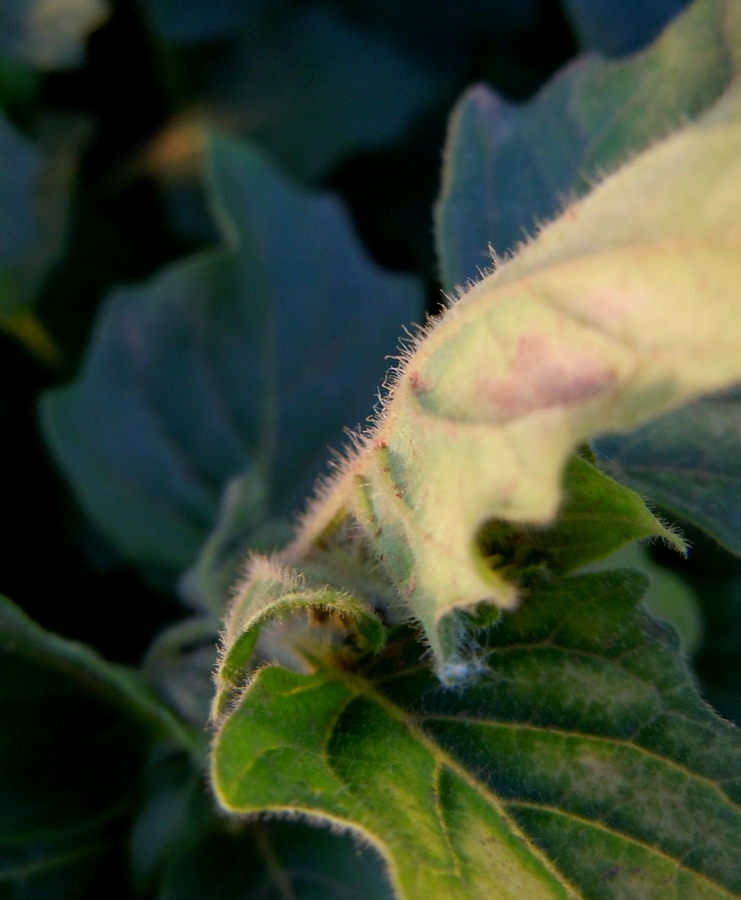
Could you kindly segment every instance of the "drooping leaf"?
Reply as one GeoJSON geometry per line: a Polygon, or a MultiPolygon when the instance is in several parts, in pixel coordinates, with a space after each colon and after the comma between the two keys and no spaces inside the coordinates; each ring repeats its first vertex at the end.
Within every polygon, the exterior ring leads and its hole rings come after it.
{"type": "Polygon", "coordinates": [[[461,670],[466,638],[456,611],[487,601],[510,609],[520,597],[512,572],[486,566],[475,538],[486,521],[497,520],[525,529],[554,522],[562,502],[562,479],[567,462],[579,444],[596,434],[630,429],[702,395],[741,380],[741,358],[735,333],[727,325],[738,313],[738,284],[741,268],[736,198],[741,197],[741,91],[735,90],[698,122],[637,157],[541,232],[538,239],[467,292],[411,350],[387,400],[382,420],[323,492],[284,561],[298,565],[344,517],[356,528],[424,629],[444,680],[461,670]]]}
{"type": "Polygon", "coordinates": [[[123,856],[127,820],[137,788],[139,770],[148,747],[157,739],[192,750],[194,740],[164,706],[160,705],[137,674],[105,662],[87,648],[45,632],[6,599],[0,598],[0,787],[0,894],[13,896],[75,898],[94,895],[105,873],[125,890],[126,877],[123,856]]]}
{"type": "Polygon", "coordinates": [[[701,528],[734,553],[741,554],[741,391],[733,390],[704,398],[647,424],[628,435],[604,436],[596,443],[601,465],[620,478],[625,478],[640,492],[651,497],[664,508],[701,528]]]}
{"type": "Polygon", "coordinates": [[[741,69],[741,7],[733,0],[698,0],[647,50],[627,60],[607,61],[586,57],[559,74],[529,103],[519,106],[508,104],[482,85],[468,89],[453,112],[445,155],[442,190],[436,213],[436,239],[443,287],[449,292],[475,278],[492,264],[491,247],[499,257],[513,251],[536,227],[562,209],[567,200],[585,194],[596,179],[713,105],[741,69]]]}
{"type": "Polygon", "coordinates": [[[420,647],[410,637],[393,639],[387,650],[354,675],[332,667],[306,676],[275,667],[262,669],[215,737],[211,777],[223,807],[241,814],[267,810],[301,812],[344,824],[360,832],[385,853],[398,897],[460,898],[521,897],[667,897],[729,897],[741,892],[741,864],[736,849],[741,820],[741,737],[739,731],[714,715],[700,700],[677,652],[676,638],[637,608],[646,578],[635,572],[610,572],[534,584],[528,602],[480,635],[478,681],[454,690],[440,686],[427,666],[419,664],[420,647]]]}
{"type": "Polygon", "coordinates": [[[72,68],[84,62],[85,42],[89,34],[103,23],[108,16],[110,9],[107,0],[4,0],[0,6],[0,55],[11,60],[26,62],[42,70],[72,68]]]}
{"type": "MultiPolygon", "coordinates": [[[[42,407],[44,430],[56,458],[89,515],[126,557],[170,580],[191,564],[217,516],[220,495],[230,479],[247,470],[254,490],[249,492],[251,522],[239,516],[240,536],[262,526],[267,507],[273,515],[286,515],[304,496],[325,459],[328,443],[340,443],[343,426],[353,426],[368,413],[384,367],[384,355],[392,351],[402,323],[419,314],[422,293],[414,278],[382,272],[368,260],[354,236],[343,209],[332,196],[306,194],[290,184],[250,146],[217,138],[211,148],[210,187],[215,213],[228,246],[172,266],[146,285],[119,289],[105,305],[82,371],[75,383],[46,395],[42,407]]],[[[219,607],[223,596],[203,601],[219,607]]]]}
{"type": "Polygon", "coordinates": [[[322,570],[297,573],[280,568],[267,559],[256,557],[251,563],[242,585],[236,588],[222,640],[223,648],[217,675],[217,692],[213,706],[213,718],[219,721],[243,689],[245,676],[260,639],[263,645],[263,655],[300,670],[308,670],[319,661],[336,663],[350,650],[353,656],[380,650],[386,637],[382,623],[369,606],[351,592],[323,583],[322,570]],[[270,628],[277,626],[281,632],[271,641],[270,628]]]}
{"type": "Polygon", "coordinates": [[[564,0],[563,4],[575,30],[582,49],[599,52],[608,56],[618,56],[639,50],[652,41],[669,22],[675,16],[687,5],[687,0],[564,0]]]}
{"type": "MultiPolygon", "coordinates": [[[[504,103],[483,87],[474,88],[463,97],[452,119],[442,195],[437,212],[437,236],[443,280],[448,289],[467,282],[490,264],[489,244],[500,256],[508,253],[539,222],[550,217],[569,198],[584,193],[592,180],[714,103],[741,68],[741,7],[726,0],[698,0],[651,48],[629,60],[610,62],[588,59],[558,76],[531,102],[518,108],[504,103]]],[[[735,405],[701,401],[686,410],[669,414],[632,435],[615,435],[599,444],[605,451],[599,458],[614,475],[623,470],[633,485],[672,511],[697,524],[731,549],[739,546],[737,515],[741,500],[734,473],[735,460],[741,458],[741,442],[735,405]]],[[[631,5],[619,4],[627,14],[631,5]]]]}

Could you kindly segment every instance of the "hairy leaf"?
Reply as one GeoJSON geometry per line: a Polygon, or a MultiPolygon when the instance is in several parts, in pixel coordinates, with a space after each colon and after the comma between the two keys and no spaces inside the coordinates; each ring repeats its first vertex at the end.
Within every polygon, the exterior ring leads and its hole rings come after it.
{"type": "Polygon", "coordinates": [[[245,674],[260,638],[263,644],[262,655],[278,655],[278,662],[303,669],[322,661],[336,660],[351,646],[354,654],[380,650],[386,637],[382,624],[369,607],[350,592],[326,585],[322,579],[322,571],[303,570],[300,574],[280,568],[267,559],[256,557],[251,563],[243,584],[236,590],[223,636],[223,652],[217,675],[217,693],[214,703],[214,715],[217,719],[228,709],[243,686],[245,674]],[[278,640],[261,633],[265,626],[279,626],[278,640]]]}
{"type": "Polygon", "coordinates": [[[707,397],[649,423],[626,436],[618,435],[601,438],[596,445],[601,464],[617,477],[625,477],[633,487],[652,498],[664,508],[701,528],[734,553],[741,554],[741,392],[733,390],[722,394],[707,397]]]}
{"type": "MultiPolygon", "coordinates": [[[[537,223],[551,216],[570,197],[584,193],[595,178],[713,104],[741,69],[741,6],[726,0],[699,0],[671,26],[655,45],[631,59],[615,63],[586,59],[559,75],[531,102],[518,108],[504,103],[484,87],[475,87],[465,94],[453,116],[448,140],[442,194],[437,211],[437,237],[443,280],[448,289],[466,282],[491,263],[489,245],[500,256],[510,252],[537,223]],[[545,132],[553,137],[546,143],[541,139],[545,132]]],[[[616,477],[625,472],[630,483],[672,512],[699,525],[730,548],[739,549],[738,524],[734,524],[741,498],[734,474],[735,461],[741,457],[741,440],[734,403],[722,404],[703,400],[680,412],[671,413],[631,436],[616,435],[598,442],[601,460],[616,477]]],[[[603,19],[613,36],[619,33],[612,18],[603,19]]],[[[640,24],[640,16],[629,16],[631,22],[640,24]]]]}
{"type": "Polygon", "coordinates": [[[587,192],[594,181],[713,105],[741,69],[741,7],[733,0],[698,0],[647,50],[631,58],[614,62],[586,57],[561,72],[529,103],[518,106],[508,104],[484,86],[473,86],[463,96],[453,114],[446,148],[441,195],[436,212],[436,237],[443,287],[450,291],[475,279],[492,264],[491,248],[499,257],[511,253],[538,225],[560,211],[567,201],[587,192]]]}
{"type": "Polygon", "coordinates": [[[736,200],[741,194],[741,91],[735,91],[702,120],[633,160],[541,232],[537,240],[468,291],[408,353],[378,424],[321,495],[285,559],[292,565],[307,557],[343,517],[350,517],[425,631],[444,680],[459,670],[466,635],[456,611],[486,601],[510,609],[520,597],[511,573],[484,565],[475,537],[486,521],[497,520],[528,528],[553,522],[562,503],[562,480],[567,461],[579,443],[596,434],[630,429],[702,394],[741,381],[741,358],[735,333],[726,326],[737,314],[741,256],[736,200]]]}
{"type": "MultiPolygon", "coordinates": [[[[327,446],[365,415],[402,322],[416,315],[421,303],[420,288],[412,278],[380,272],[364,255],[336,198],[300,192],[249,146],[218,138],[211,148],[210,188],[218,221],[228,246],[177,264],[142,286],[119,289],[105,305],[81,374],[73,384],[46,395],[42,405],[44,430],[55,456],[89,515],[128,558],[171,579],[192,563],[217,516],[220,496],[230,478],[249,472],[248,515],[239,517],[240,537],[261,526],[268,511],[286,515],[304,495],[325,459],[327,446]]],[[[201,599],[219,608],[223,596],[201,599]]]]}
{"type": "Polygon", "coordinates": [[[220,727],[214,745],[212,775],[219,802],[233,812],[289,811],[324,817],[358,830],[386,856],[398,896],[411,898],[568,897],[730,897],[741,891],[741,864],[736,849],[741,820],[741,736],[702,704],[679,657],[674,636],[637,609],[646,577],[635,572],[610,572],[534,584],[527,604],[481,634],[478,646],[480,677],[473,685],[451,689],[440,686],[427,666],[419,664],[419,645],[397,635],[385,652],[355,674],[328,668],[307,676],[270,666],[258,672],[238,706],[220,727]]]}

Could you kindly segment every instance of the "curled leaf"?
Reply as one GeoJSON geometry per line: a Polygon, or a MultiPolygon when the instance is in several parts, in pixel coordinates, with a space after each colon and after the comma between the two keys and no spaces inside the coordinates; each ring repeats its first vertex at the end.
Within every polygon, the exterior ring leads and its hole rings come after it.
{"type": "Polygon", "coordinates": [[[243,586],[237,590],[223,637],[223,652],[217,675],[217,691],[212,712],[214,718],[219,719],[239,694],[246,679],[245,674],[261,639],[263,656],[274,658],[291,668],[308,671],[323,659],[334,659],[350,648],[353,652],[376,651],[384,644],[385,635],[382,623],[366,604],[348,592],[331,587],[322,582],[320,573],[298,573],[282,568],[268,559],[256,556],[251,563],[243,586]],[[270,640],[271,626],[280,630],[280,640],[270,640]]]}
{"type": "Polygon", "coordinates": [[[741,195],[741,91],[735,90],[702,119],[637,157],[542,231],[538,238],[465,293],[407,352],[377,424],[318,499],[284,560],[291,565],[308,558],[342,520],[349,520],[421,624],[434,654],[440,676],[450,682],[465,673],[465,630],[457,613],[486,601],[506,610],[518,604],[522,593],[507,571],[487,565],[475,536],[492,519],[528,529],[553,523],[562,508],[564,471],[577,446],[596,434],[627,430],[699,396],[741,381],[741,362],[737,334],[727,325],[738,314],[741,242],[738,206],[741,195]]]}

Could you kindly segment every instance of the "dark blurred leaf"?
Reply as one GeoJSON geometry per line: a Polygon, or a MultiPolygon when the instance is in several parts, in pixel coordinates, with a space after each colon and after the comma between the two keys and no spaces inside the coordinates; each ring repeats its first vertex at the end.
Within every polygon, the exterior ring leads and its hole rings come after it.
{"type": "Polygon", "coordinates": [[[538,13],[545,4],[540,0],[462,0],[454,4],[446,0],[428,0],[421,16],[419,6],[413,3],[394,0],[330,0],[332,6],[347,20],[371,32],[381,32],[403,45],[417,58],[437,66],[444,65],[446,72],[456,72],[461,65],[466,65],[472,46],[479,46],[486,41],[492,40],[504,47],[515,36],[534,24],[538,13]]]}
{"type": "Polygon", "coordinates": [[[107,0],[4,0],[0,5],[0,56],[13,60],[27,62],[40,69],[68,68],[80,65],[84,61],[85,43],[88,34],[104,22],[110,12],[107,0]]]}
{"type": "Polygon", "coordinates": [[[0,109],[7,111],[12,111],[17,108],[22,109],[29,107],[36,98],[41,81],[41,75],[27,64],[6,59],[0,57],[0,109]]]}
{"type": "Polygon", "coordinates": [[[232,36],[235,29],[242,28],[255,11],[265,4],[265,0],[199,0],[141,0],[141,5],[148,16],[158,37],[165,42],[175,44],[186,44],[212,40],[232,36]]]}
{"type": "Polygon", "coordinates": [[[45,434],[85,509],[114,544],[132,561],[171,580],[191,563],[217,516],[220,497],[227,481],[247,469],[261,501],[239,520],[240,537],[261,526],[268,505],[272,514],[287,514],[305,495],[326,458],[328,444],[340,442],[343,426],[356,424],[368,411],[402,323],[420,314],[421,292],[413,278],[381,272],[365,257],[336,198],[299,192],[252,148],[218,138],[211,150],[211,190],[217,218],[230,248],[205,254],[172,266],[146,285],[118,290],[104,308],[80,377],[71,385],[47,394],[42,407],[45,434]]]}
{"type": "Polygon", "coordinates": [[[728,549],[741,555],[741,388],[710,396],[653,421],[628,435],[604,436],[594,443],[601,465],[643,494],[649,496],[667,510],[701,528],[728,549]]]}
{"type": "Polygon", "coordinates": [[[687,0],[563,0],[563,4],[575,30],[582,48],[612,56],[617,56],[638,50],[654,39],[665,25],[687,5],[687,0]]]}
{"type": "Polygon", "coordinates": [[[391,900],[395,895],[384,872],[385,866],[377,853],[347,833],[333,833],[325,828],[313,828],[301,823],[258,823],[232,835],[214,832],[188,847],[166,877],[157,900],[249,900],[391,900]]]}
{"type": "Polygon", "coordinates": [[[190,844],[204,833],[217,827],[213,807],[201,769],[185,756],[157,746],[147,759],[143,775],[142,798],[135,815],[129,841],[131,874],[138,894],[150,895],[160,884],[167,868],[175,858],[180,857],[186,844],[190,844]]]}
{"type": "Polygon", "coordinates": [[[440,92],[452,85],[444,67],[429,68],[419,65],[399,51],[390,40],[346,24],[328,10],[313,7],[262,30],[247,30],[209,77],[204,96],[216,119],[260,143],[287,171],[302,179],[316,179],[351,152],[382,146],[399,138],[415,117],[439,97],[440,92]]]}
{"type": "Polygon", "coordinates": [[[704,695],[720,714],[741,726],[741,562],[735,560],[735,566],[727,572],[696,571],[691,578],[692,586],[700,598],[703,612],[705,640],[694,664],[700,678],[704,695]]]}
{"type": "Polygon", "coordinates": [[[79,153],[90,132],[84,120],[68,117],[48,117],[40,121],[38,139],[33,141],[18,132],[0,114],[0,326],[17,337],[40,357],[55,358],[56,350],[29,311],[51,269],[63,253],[67,236],[71,190],[79,153]]]}
{"type": "Polygon", "coordinates": [[[191,739],[165,708],[160,706],[136,674],[105,662],[89,649],[43,631],[4,598],[0,598],[0,775],[0,894],[7,888],[15,898],[75,898],[100,896],[101,877],[111,881],[111,896],[124,896],[126,877],[121,855],[126,820],[136,793],[140,763],[151,741],[163,738],[188,747],[191,739]]]}
{"type": "Polygon", "coordinates": [[[213,674],[217,656],[218,624],[212,619],[193,618],[175,624],[156,637],[149,649],[143,662],[144,673],[163,701],[186,721],[200,729],[205,729],[208,721],[213,691],[213,674]]]}
{"type": "Polygon", "coordinates": [[[584,194],[594,180],[712,105],[741,69],[741,6],[734,0],[698,0],[650,49],[630,59],[613,63],[586,57],[559,74],[530,102],[520,106],[509,105],[484,86],[471,87],[463,96],[453,114],[448,138],[442,189],[436,216],[437,243],[443,286],[448,291],[477,277],[481,269],[491,266],[490,246],[500,256],[509,253],[544,220],[552,218],[568,199],[584,194]]]}
{"type": "Polygon", "coordinates": [[[293,522],[289,516],[270,517],[266,484],[252,466],[228,481],[224,489],[218,514],[214,526],[200,549],[195,563],[180,580],[178,587],[180,595],[193,606],[201,607],[205,598],[211,610],[220,609],[244,563],[249,551],[270,552],[287,544],[293,533],[293,522]]]}

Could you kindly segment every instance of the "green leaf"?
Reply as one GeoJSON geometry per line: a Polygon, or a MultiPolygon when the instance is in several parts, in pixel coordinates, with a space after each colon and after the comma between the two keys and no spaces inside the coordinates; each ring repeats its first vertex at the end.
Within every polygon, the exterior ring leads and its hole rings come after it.
{"type": "Polygon", "coordinates": [[[0,894],[11,890],[12,896],[78,898],[101,883],[104,872],[119,880],[126,878],[121,854],[128,817],[137,788],[139,770],[148,747],[159,740],[194,751],[196,742],[167,710],[155,700],[138,674],[105,662],[89,649],[46,632],[26,618],[10,601],[0,597],[0,780],[0,894]]]}
{"type": "MultiPolygon", "coordinates": [[[[444,283],[450,289],[469,280],[490,263],[489,244],[500,256],[510,251],[537,223],[551,216],[568,198],[586,192],[591,180],[713,104],[741,67],[741,18],[738,5],[720,0],[700,0],[675,22],[653,47],[629,60],[611,64],[590,58],[557,77],[531,103],[518,107],[508,106],[483,87],[474,88],[461,100],[451,122],[442,194],[437,213],[437,237],[444,283]],[[541,134],[558,135],[543,144],[541,134]]],[[[625,472],[630,484],[675,514],[699,525],[728,547],[738,549],[740,523],[736,521],[741,495],[735,488],[734,461],[741,457],[741,439],[735,407],[732,403],[723,406],[710,400],[698,402],[685,411],[672,413],[629,436],[616,436],[598,441],[613,475],[625,472]]],[[[601,20],[614,36],[620,32],[609,15],[601,20]]],[[[629,15],[631,5],[619,4],[621,14],[629,15]]]]}
{"type": "Polygon", "coordinates": [[[436,237],[443,285],[449,292],[475,278],[492,264],[491,247],[500,257],[514,250],[535,227],[561,210],[566,200],[586,193],[595,180],[713,105],[741,69],[741,9],[735,0],[698,0],[649,49],[629,59],[613,62],[587,57],[560,73],[529,103],[513,107],[483,86],[474,86],[464,94],[452,116],[446,150],[442,190],[436,213],[436,237]]]}
{"type": "Polygon", "coordinates": [[[635,489],[651,497],[665,509],[701,528],[729,550],[741,555],[741,392],[734,390],[704,398],[647,424],[628,435],[604,436],[596,442],[601,464],[617,477],[628,481],[635,489]]]}
{"type": "Polygon", "coordinates": [[[649,511],[639,495],[626,489],[602,473],[586,460],[577,456],[570,460],[564,476],[563,489],[564,499],[555,522],[549,526],[529,528],[499,520],[491,520],[484,525],[479,537],[488,565],[501,571],[510,567],[514,576],[532,566],[545,565],[557,574],[566,574],[609,554],[624,544],[638,539],[659,537],[681,552],[685,551],[684,543],[677,533],[664,526],[649,511]]]}
{"type": "Polygon", "coordinates": [[[653,40],[667,23],[687,5],[687,0],[564,0],[563,4],[577,35],[582,48],[612,56],[618,56],[638,50],[653,40]]]}
{"type": "Polygon", "coordinates": [[[425,68],[396,49],[393,43],[382,36],[353,27],[329,10],[312,7],[303,12],[279,18],[272,25],[246,31],[227,58],[214,70],[203,94],[217,121],[227,121],[243,135],[257,142],[290,173],[303,180],[317,179],[350,153],[381,147],[396,140],[419,114],[434,102],[448,82],[444,68],[425,68]]]}
{"type": "MultiPolygon", "coordinates": [[[[325,663],[356,655],[380,650],[386,638],[383,625],[370,608],[349,589],[342,591],[323,582],[321,568],[313,572],[305,569],[299,574],[279,567],[268,559],[257,557],[251,562],[243,583],[235,589],[222,640],[223,648],[217,676],[217,693],[213,707],[215,719],[220,718],[243,689],[244,675],[255,652],[259,638],[263,641],[262,654],[300,670],[308,670],[320,660],[325,663]],[[270,628],[278,625],[278,639],[270,641],[270,628]],[[267,627],[268,637],[260,633],[267,627]]],[[[364,583],[364,595],[369,588],[364,583]]]]}
{"type": "MultiPolygon", "coordinates": [[[[325,459],[327,444],[341,441],[342,429],[367,415],[384,366],[384,355],[392,351],[401,325],[421,310],[421,291],[415,279],[378,270],[365,256],[337,199],[303,192],[289,183],[251,147],[220,138],[211,142],[210,187],[215,213],[228,246],[175,264],[144,285],[119,289],[105,304],[81,373],[73,384],[46,394],[41,406],[46,439],[86,511],[124,556],[170,581],[191,563],[216,520],[221,495],[229,479],[248,471],[250,513],[235,520],[241,536],[263,526],[265,515],[287,515],[304,496],[325,459]]],[[[202,601],[218,606],[224,597],[202,601]]]]}
{"type": "Polygon", "coordinates": [[[108,18],[110,9],[107,0],[52,0],[4,0],[0,6],[0,55],[11,60],[26,62],[44,70],[75,67],[83,64],[86,37],[108,18]]]}
{"type": "Polygon", "coordinates": [[[461,670],[466,643],[456,612],[486,602],[511,609],[521,597],[509,571],[486,567],[475,538],[486,521],[499,520],[526,529],[556,521],[562,501],[562,479],[568,461],[579,444],[599,433],[626,431],[700,396],[741,381],[741,356],[728,324],[737,313],[741,260],[736,202],[741,195],[741,91],[735,90],[694,126],[688,126],[618,171],[541,232],[539,238],[465,294],[408,352],[377,425],[323,492],[283,560],[298,566],[342,519],[381,564],[415,618],[422,624],[444,680],[461,670]]]}
{"type": "Polygon", "coordinates": [[[685,571],[672,569],[655,561],[645,545],[634,543],[621,548],[606,559],[590,565],[587,571],[603,571],[618,568],[636,568],[649,577],[649,585],[643,600],[644,607],[653,617],[669,623],[677,631],[684,656],[689,660],[694,657],[703,639],[703,618],[697,593],[687,581],[687,561],[683,560],[685,571]]]}
{"type": "Polygon", "coordinates": [[[419,665],[420,646],[400,636],[356,675],[331,668],[307,676],[271,666],[260,671],[218,733],[213,748],[212,779],[221,805],[234,812],[289,811],[319,816],[355,829],[385,854],[398,896],[413,898],[565,897],[644,898],[669,896],[728,897],[741,892],[741,863],[736,849],[741,820],[741,735],[702,704],[677,653],[675,637],[637,609],[646,578],[636,572],[610,572],[534,584],[527,604],[484,632],[478,649],[480,676],[476,683],[453,690],[440,686],[430,669],[419,665]]]}

